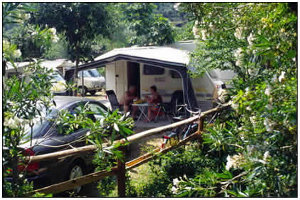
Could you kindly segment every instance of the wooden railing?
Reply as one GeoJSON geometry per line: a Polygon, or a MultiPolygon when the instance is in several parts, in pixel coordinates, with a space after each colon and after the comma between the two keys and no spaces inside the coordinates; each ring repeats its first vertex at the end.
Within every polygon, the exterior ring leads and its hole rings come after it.
{"type": "MultiPolygon", "coordinates": [[[[85,185],[90,183],[98,181],[108,176],[117,176],[118,194],[119,197],[125,197],[125,176],[126,170],[130,170],[143,164],[151,160],[157,156],[165,153],[171,150],[179,147],[185,144],[190,141],[201,137],[201,133],[203,130],[204,119],[210,114],[220,111],[230,106],[228,103],[223,106],[209,110],[198,115],[175,123],[141,132],[126,138],[129,143],[137,141],[143,138],[173,129],[194,122],[198,121],[198,130],[192,134],[188,137],[169,147],[163,148],[157,148],[152,151],[141,156],[128,162],[123,161],[126,159],[118,160],[117,166],[113,167],[109,172],[105,170],[92,173],[70,180],[48,186],[43,188],[37,189],[29,193],[28,192],[28,196],[32,195],[37,192],[47,194],[51,193],[54,194],[73,189],[79,186],[85,185]]],[[[97,147],[93,145],[87,145],[87,146],[75,148],[47,154],[29,157],[26,159],[30,162],[39,162],[45,160],[56,159],[62,157],[69,156],[80,153],[85,152],[93,151],[97,150],[97,147]]],[[[126,140],[122,139],[114,142],[114,144],[119,142],[124,143],[126,140]]]]}

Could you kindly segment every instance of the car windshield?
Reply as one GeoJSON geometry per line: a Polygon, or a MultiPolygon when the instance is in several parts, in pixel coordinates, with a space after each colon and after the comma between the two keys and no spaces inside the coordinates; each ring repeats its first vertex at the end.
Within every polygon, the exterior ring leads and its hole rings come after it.
{"type": "Polygon", "coordinates": [[[83,73],[83,77],[93,77],[92,76],[87,70],[83,70],[85,71],[78,72],[79,78],[80,76],[81,78],[83,73]]]}
{"type": "Polygon", "coordinates": [[[101,77],[100,73],[95,69],[93,69],[89,70],[89,71],[92,77],[101,77]]]}
{"type": "Polygon", "coordinates": [[[56,74],[55,72],[52,76],[55,81],[64,81],[64,79],[60,74],[56,72],[56,74]]]}

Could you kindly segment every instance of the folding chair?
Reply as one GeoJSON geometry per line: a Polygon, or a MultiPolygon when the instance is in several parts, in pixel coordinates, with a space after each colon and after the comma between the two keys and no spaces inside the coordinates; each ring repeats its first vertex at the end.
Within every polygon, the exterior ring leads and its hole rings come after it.
{"type": "Polygon", "coordinates": [[[176,91],[172,94],[171,101],[170,103],[173,115],[174,116],[185,115],[187,114],[186,112],[186,108],[185,110],[186,105],[184,103],[183,91],[179,90],[176,91]]]}
{"type": "Polygon", "coordinates": [[[162,105],[160,104],[158,104],[155,106],[156,110],[154,112],[155,116],[154,121],[157,121],[158,117],[164,115],[166,115],[166,113],[165,113],[162,105]]]}
{"type": "Polygon", "coordinates": [[[119,103],[116,95],[114,91],[115,90],[107,90],[106,93],[108,97],[109,101],[111,105],[112,111],[116,110],[117,108],[120,111],[124,110],[123,109],[123,108],[119,103]]]}

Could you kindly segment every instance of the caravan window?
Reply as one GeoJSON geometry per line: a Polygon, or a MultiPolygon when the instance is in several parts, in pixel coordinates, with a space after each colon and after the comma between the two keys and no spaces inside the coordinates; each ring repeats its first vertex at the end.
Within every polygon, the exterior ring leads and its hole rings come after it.
{"type": "Polygon", "coordinates": [[[170,70],[170,74],[172,78],[181,78],[180,74],[174,70],[170,70]]]}
{"type": "Polygon", "coordinates": [[[150,65],[144,65],[144,67],[143,71],[144,75],[160,75],[164,74],[164,68],[162,68],[150,65]]]}

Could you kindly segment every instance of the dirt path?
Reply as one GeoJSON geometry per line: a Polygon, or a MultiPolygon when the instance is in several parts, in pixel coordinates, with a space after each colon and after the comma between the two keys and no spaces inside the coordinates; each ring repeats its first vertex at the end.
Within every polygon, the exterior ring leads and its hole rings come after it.
{"type": "Polygon", "coordinates": [[[150,136],[140,139],[137,141],[130,144],[128,149],[128,153],[126,156],[126,160],[128,161],[136,158],[158,147],[161,145],[163,140],[162,137],[164,134],[165,133],[161,133],[154,135],[150,136]]]}

